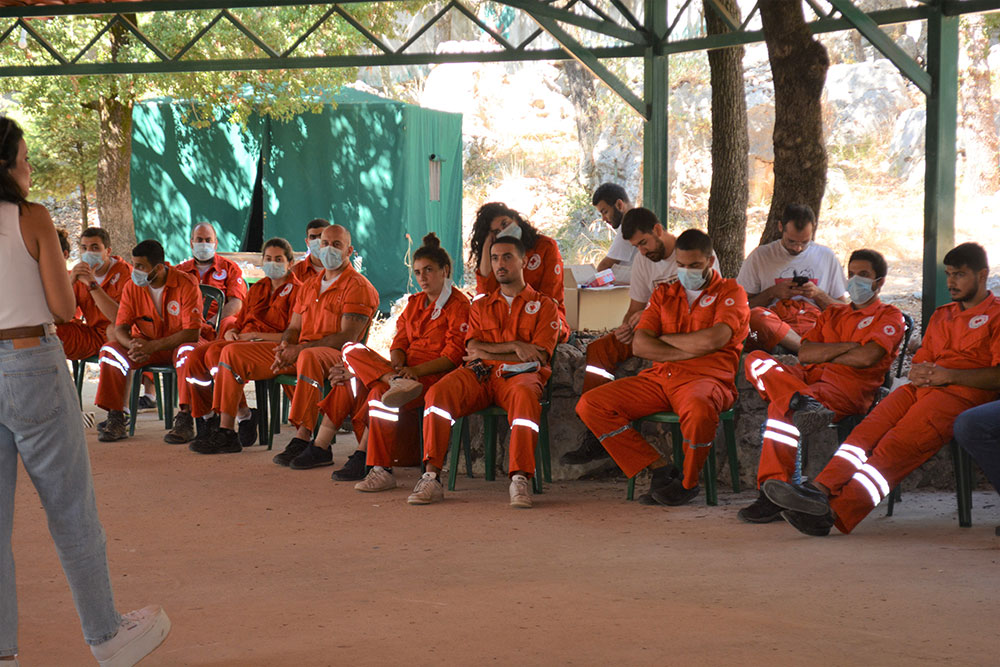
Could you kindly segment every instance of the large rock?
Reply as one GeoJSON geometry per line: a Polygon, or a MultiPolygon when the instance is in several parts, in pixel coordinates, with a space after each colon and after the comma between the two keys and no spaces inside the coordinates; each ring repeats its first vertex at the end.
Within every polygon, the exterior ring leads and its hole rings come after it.
{"type": "Polygon", "coordinates": [[[833,65],[828,69],[823,97],[824,127],[828,134],[828,141],[835,143],[851,144],[874,138],[889,131],[898,115],[916,104],[896,67],[886,59],[857,63],[833,65]]]}
{"type": "Polygon", "coordinates": [[[892,136],[887,153],[886,171],[897,178],[908,179],[915,173],[923,177],[923,170],[925,146],[926,114],[926,108],[912,108],[904,111],[895,119],[892,129],[892,136]]]}

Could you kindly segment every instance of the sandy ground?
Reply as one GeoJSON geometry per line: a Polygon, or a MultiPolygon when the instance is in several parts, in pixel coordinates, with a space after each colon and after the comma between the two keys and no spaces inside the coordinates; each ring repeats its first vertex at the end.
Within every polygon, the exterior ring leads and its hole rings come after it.
{"type": "MultiPolygon", "coordinates": [[[[569,482],[550,485],[529,512],[507,507],[505,482],[463,478],[441,506],[409,507],[404,501],[419,472],[401,469],[399,491],[367,496],[330,480],[330,468],[297,472],[276,466],[262,446],[234,455],[204,457],[162,442],[162,426],[149,411],[141,415],[135,440],[103,444],[88,430],[96,487],[119,608],[126,610],[156,602],[164,605],[173,621],[172,636],[144,665],[553,664],[801,664],[996,664],[996,620],[1000,611],[1000,540],[993,531],[1000,518],[1000,498],[986,490],[975,493],[972,529],[958,528],[953,494],[907,493],[891,519],[881,507],[849,537],[805,538],[783,523],[752,527],[738,522],[734,514],[753,494],[722,494],[719,507],[648,508],[624,501],[625,482],[569,482]]],[[[16,499],[14,550],[17,564],[22,665],[69,666],[91,664],[35,491],[22,471],[16,499]]],[[[346,439],[334,448],[338,464],[354,447],[346,439]]],[[[282,446],[291,436],[287,427],[276,441],[282,446]]]]}

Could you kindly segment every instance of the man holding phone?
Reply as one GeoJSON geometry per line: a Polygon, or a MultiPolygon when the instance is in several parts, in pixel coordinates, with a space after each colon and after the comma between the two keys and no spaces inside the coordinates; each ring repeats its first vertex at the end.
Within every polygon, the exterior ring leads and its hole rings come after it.
{"type": "Polygon", "coordinates": [[[820,313],[832,305],[847,303],[843,268],[831,249],[813,242],[816,228],[816,217],[808,205],[789,205],[783,212],[780,239],[757,248],[746,258],[736,280],[747,292],[751,309],[750,334],[746,349],[773,352],[778,344],[793,354],[798,352],[803,335],[813,327],[820,313]]]}

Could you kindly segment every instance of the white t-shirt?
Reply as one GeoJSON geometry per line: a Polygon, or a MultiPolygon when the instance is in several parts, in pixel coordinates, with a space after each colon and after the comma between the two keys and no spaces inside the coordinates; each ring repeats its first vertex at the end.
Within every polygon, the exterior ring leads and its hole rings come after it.
{"type": "MultiPolygon", "coordinates": [[[[745,260],[737,277],[737,282],[752,296],[760,293],[782,279],[790,279],[797,275],[808,277],[812,282],[834,299],[840,298],[848,293],[843,268],[832,250],[825,246],[812,242],[799,255],[790,255],[778,239],[753,250],[745,260]]],[[[800,295],[792,298],[815,302],[800,295]]]]}
{"type": "Polygon", "coordinates": [[[165,284],[163,287],[157,288],[150,286],[148,288],[157,311],[162,317],[162,307],[163,293],[165,288],[165,284]]]}
{"type": "Polygon", "coordinates": [[[615,236],[607,253],[607,258],[618,261],[620,265],[627,266],[633,263],[637,249],[627,240],[623,236],[621,226],[616,231],[615,236]]]}
{"type": "MultiPolygon", "coordinates": [[[[651,261],[640,253],[636,255],[632,270],[632,275],[629,290],[629,296],[632,300],[647,304],[655,288],[662,283],[671,283],[675,281],[677,276],[676,249],[671,255],[657,262],[651,261]]],[[[717,257],[713,251],[713,270],[720,271],[717,257]]]]}
{"type": "Polygon", "coordinates": [[[336,278],[331,278],[333,279],[328,280],[324,278],[321,278],[321,289],[320,293],[325,292],[336,280],[336,278]]]}

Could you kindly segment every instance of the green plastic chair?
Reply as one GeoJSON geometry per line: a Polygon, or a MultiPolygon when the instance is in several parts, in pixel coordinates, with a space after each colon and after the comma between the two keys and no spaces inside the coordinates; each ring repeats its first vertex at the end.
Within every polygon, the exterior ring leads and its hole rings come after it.
{"type": "MultiPolygon", "coordinates": [[[[949,444],[954,466],[958,517],[960,527],[971,527],[972,523],[971,515],[973,479],[973,460],[966,450],[958,445],[955,440],[951,440],[949,444]]],[[[886,516],[893,516],[895,503],[902,500],[900,486],[896,485],[889,494],[886,516]]]]}
{"type": "Polygon", "coordinates": [[[86,363],[99,363],[99,356],[92,356],[85,359],[79,360],[71,360],[72,367],[72,371],[75,383],[81,410],[83,409],[82,400],[82,389],[85,377],[86,363]]]}
{"type": "MultiPolygon", "coordinates": [[[[671,425],[671,440],[673,444],[673,464],[682,469],[684,458],[679,416],[672,412],[657,412],[634,421],[633,425],[637,432],[642,422],[666,423],[671,425]]],[[[734,409],[731,408],[720,413],[728,455],[733,491],[738,494],[741,490],[735,432],[734,409]]],[[[705,485],[706,504],[712,506],[718,505],[717,490],[717,460],[714,444],[711,448],[702,473],[705,485]]],[[[627,497],[629,501],[634,500],[635,476],[628,480],[627,497]]]]}

